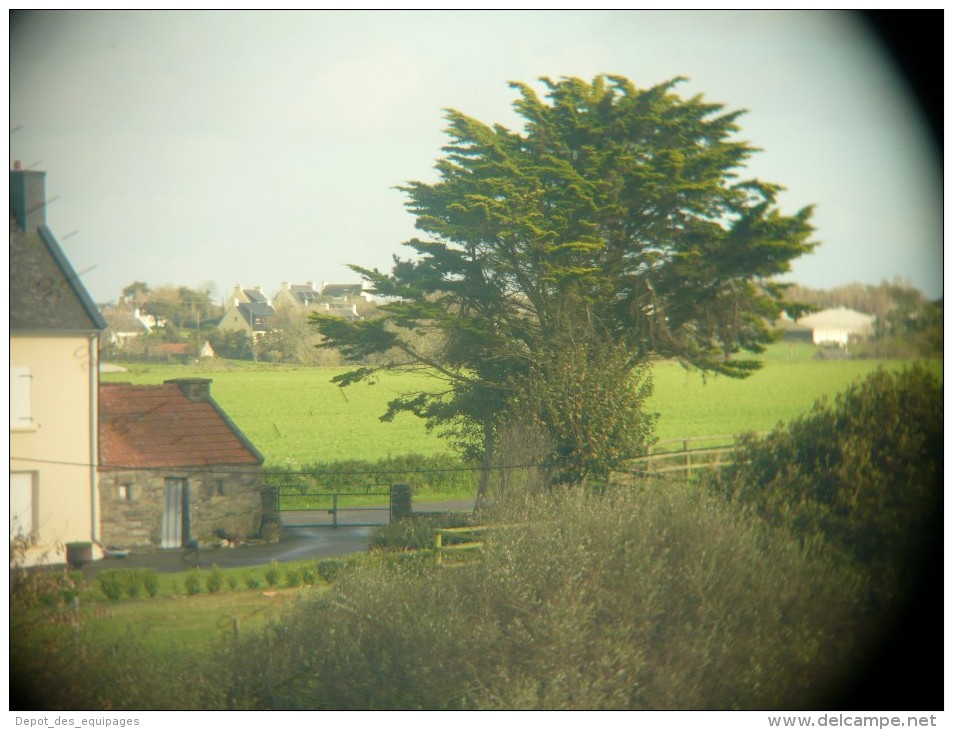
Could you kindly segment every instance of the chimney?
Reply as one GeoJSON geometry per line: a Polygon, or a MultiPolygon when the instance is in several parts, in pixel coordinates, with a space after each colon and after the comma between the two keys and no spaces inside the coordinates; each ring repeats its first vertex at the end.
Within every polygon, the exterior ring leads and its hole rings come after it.
{"type": "Polygon", "coordinates": [[[18,228],[29,233],[35,232],[39,227],[46,224],[46,204],[45,181],[46,173],[41,171],[27,170],[20,169],[19,162],[14,162],[14,169],[10,171],[10,216],[18,228]]]}
{"type": "Polygon", "coordinates": [[[186,397],[193,402],[208,402],[210,399],[210,386],[213,380],[202,378],[183,378],[166,380],[164,384],[172,384],[177,385],[186,397]]]}

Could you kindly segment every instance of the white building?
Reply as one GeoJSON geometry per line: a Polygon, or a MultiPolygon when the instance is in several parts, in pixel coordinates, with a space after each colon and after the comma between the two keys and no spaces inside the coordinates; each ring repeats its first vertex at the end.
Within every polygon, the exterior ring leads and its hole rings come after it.
{"type": "Polygon", "coordinates": [[[834,345],[844,347],[853,339],[868,337],[873,334],[875,317],[843,307],[828,309],[800,318],[797,323],[811,329],[813,342],[817,345],[834,345]]]}

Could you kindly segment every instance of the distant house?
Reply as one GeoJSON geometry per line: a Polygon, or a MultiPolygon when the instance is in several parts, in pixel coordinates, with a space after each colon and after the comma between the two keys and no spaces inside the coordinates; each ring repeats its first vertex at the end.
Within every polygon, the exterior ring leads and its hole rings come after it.
{"type": "Polygon", "coordinates": [[[107,325],[45,222],[45,171],[10,170],[10,417],[10,519],[11,539],[20,534],[35,543],[25,558],[26,562],[64,562],[63,545],[72,542],[96,543],[100,537],[98,481],[95,465],[98,448],[97,409],[100,338],[107,325]]]}
{"type": "Polygon", "coordinates": [[[282,282],[280,291],[273,297],[273,305],[276,310],[288,306],[305,311],[313,311],[322,295],[312,280],[303,284],[292,284],[288,282],[282,282]]]}
{"type": "Polygon", "coordinates": [[[133,385],[126,383],[103,383],[100,389],[100,444],[99,473],[102,510],[102,536],[106,545],[126,546],[151,545],[167,548],[180,547],[191,539],[209,539],[223,532],[233,536],[248,536],[259,532],[262,514],[261,488],[263,456],[210,396],[210,379],[179,379],[159,385],[133,385]]]}
{"type": "Polygon", "coordinates": [[[367,287],[366,282],[362,282],[354,284],[330,284],[326,282],[322,282],[321,295],[330,299],[339,304],[345,304],[352,303],[358,300],[370,301],[370,297],[366,292],[367,287]]]}
{"type": "Polygon", "coordinates": [[[834,346],[845,347],[853,340],[869,337],[873,334],[875,317],[843,307],[828,309],[802,317],[798,321],[798,325],[809,328],[812,334],[812,341],[818,346],[834,346]]]}
{"type": "Polygon", "coordinates": [[[256,337],[271,330],[276,311],[271,302],[262,292],[262,287],[258,286],[253,289],[246,289],[237,284],[231,296],[224,315],[218,326],[220,331],[240,331],[245,333],[250,337],[256,337]]]}
{"type": "Polygon", "coordinates": [[[143,317],[139,308],[128,303],[125,298],[121,298],[117,304],[109,307],[105,306],[100,309],[108,327],[106,335],[110,344],[119,349],[124,349],[134,338],[151,333],[152,328],[143,317]]]}

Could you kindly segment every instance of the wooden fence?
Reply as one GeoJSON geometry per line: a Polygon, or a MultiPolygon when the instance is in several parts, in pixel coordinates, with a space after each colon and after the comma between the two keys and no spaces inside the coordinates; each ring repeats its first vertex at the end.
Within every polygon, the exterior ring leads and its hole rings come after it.
{"type": "Polygon", "coordinates": [[[691,478],[703,470],[718,469],[732,464],[735,449],[737,445],[737,437],[733,435],[718,435],[716,436],[699,436],[658,442],[649,448],[647,455],[629,460],[625,473],[639,473],[664,474],[681,473],[687,478],[691,478]]]}
{"type": "Polygon", "coordinates": [[[483,550],[484,540],[483,534],[488,528],[483,526],[475,526],[471,527],[443,528],[434,530],[433,548],[436,564],[442,564],[446,555],[450,554],[479,550],[483,550]],[[455,542],[448,544],[444,544],[444,538],[452,538],[455,542]]]}

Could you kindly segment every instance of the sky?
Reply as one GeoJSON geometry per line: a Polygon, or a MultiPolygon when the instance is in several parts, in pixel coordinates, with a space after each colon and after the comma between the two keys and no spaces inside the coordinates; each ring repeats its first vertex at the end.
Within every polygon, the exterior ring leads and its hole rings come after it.
{"type": "Polygon", "coordinates": [[[446,140],[444,110],[451,107],[487,123],[520,129],[509,81],[529,82],[542,93],[539,77],[623,75],[643,89],[680,75],[690,78],[677,89],[686,98],[699,93],[731,110],[746,109],[739,136],[762,150],[747,164],[747,174],[786,186],[778,201],[784,214],[815,204],[816,251],[796,261],[788,280],[817,289],[855,282],[875,284],[900,277],[933,299],[942,296],[942,197],[939,160],[910,92],[864,25],[854,15],[811,11],[351,11],[29,11],[10,19],[10,163],[47,172],[48,223],[96,302],[115,302],[130,282],[208,289],[219,302],[238,284],[276,294],[282,282],[350,283],[359,279],[346,264],[388,270],[394,257],[411,253],[400,244],[418,234],[398,186],[410,180],[437,181],[433,167],[446,140]]]}

